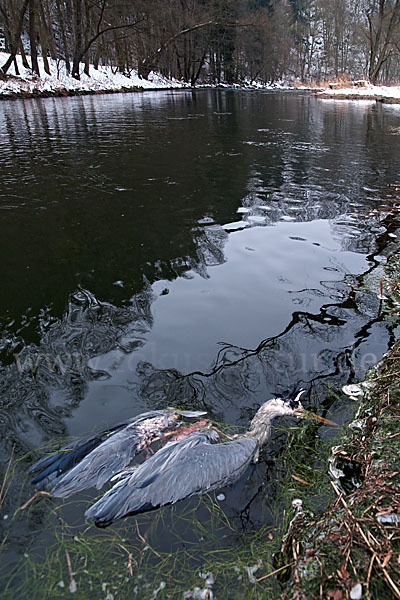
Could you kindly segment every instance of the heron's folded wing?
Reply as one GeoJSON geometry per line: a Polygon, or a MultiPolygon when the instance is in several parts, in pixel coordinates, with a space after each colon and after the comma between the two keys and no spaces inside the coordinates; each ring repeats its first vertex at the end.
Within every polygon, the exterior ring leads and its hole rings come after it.
{"type": "MultiPolygon", "coordinates": [[[[132,428],[130,439],[134,438],[135,431],[134,426],[152,418],[165,415],[167,411],[159,411],[143,413],[95,434],[77,440],[63,447],[57,452],[47,455],[35,463],[29,468],[28,473],[38,473],[30,482],[39,489],[46,488],[53,489],[58,485],[68,472],[77,467],[74,476],[83,468],[87,467],[88,462],[81,463],[90,453],[90,464],[97,465],[111,453],[112,444],[108,445],[109,440],[127,427],[132,428]],[[93,454],[96,448],[100,447],[103,443],[107,443],[106,449],[101,448],[99,455],[93,454]]],[[[115,463],[118,457],[114,458],[110,470],[111,476],[115,474],[115,463]]],[[[99,487],[105,483],[103,477],[105,470],[103,465],[99,479],[102,483],[99,487]]],[[[83,489],[94,485],[91,478],[90,483],[78,489],[83,489]]],[[[128,463],[121,460],[121,467],[121,471],[128,463]]],[[[130,461],[136,450],[135,446],[129,456],[130,461]]],[[[118,439],[115,444],[117,451],[121,441],[118,439]]]]}
{"type": "Polygon", "coordinates": [[[29,468],[28,473],[38,473],[30,482],[39,489],[54,486],[56,481],[76,465],[89,453],[105,441],[110,434],[110,431],[104,432],[105,431],[83,438],[65,446],[58,451],[44,457],[35,463],[29,468]]]}
{"type": "MultiPolygon", "coordinates": [[[[87,517],[93,519],[98,526],[105,526],[129,514],[135,514],[173,503],[196,494],[202,494],[222,486],[236,481],[257,452],[258,446],[257,439],[249,437],[225,443],[212,445],[205,439],[201,440],[200,434],[192,434],[193,438],[197,435],[197,444],[187,445],[175,456],[176,448],[170,448],[170,460],[160,466],[160,451],[129,476],[119,482],[86,512],[87,517]],[[151,464],[152,459],[158,459],[159,465],[151,464]],[[140,469],[145,465],[145,469],[140,469]]],[[[164,451],[164,458],[168,460],[168,453],[164,451]]]]}

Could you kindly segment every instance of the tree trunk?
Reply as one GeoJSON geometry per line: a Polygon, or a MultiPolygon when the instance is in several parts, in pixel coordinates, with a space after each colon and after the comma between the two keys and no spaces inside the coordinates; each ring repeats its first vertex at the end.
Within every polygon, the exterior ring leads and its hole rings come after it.
{"type": "Polygon", "coordinates": [[[39,6],[40,11],[39,28],[39,35],[40,43],[42,51],[42,56],[44,64],[44,69],[47,74],[51,76],[48,59],[49,43],[49,37],[48,32],[47,25],[44,12],[43,3],[44,2],[40,1],[39,6]]]}
{"type": "MultiPolygon", "coordinates": [[[[16,14],[14,5],[13,0],[9,0],[8,7],[9,5],[9,11],[11,16],[12,26],[15,30],[18,25],[18,19],[16,14]]],[[[30,67],[26,57],[25,51],[23,45],[21,38],[19,41],[19,49],[23,65],[27,69],[31,68],[30,67]]],[[[11,25],[5,10],[0,7],[0,11],[3,15],[4,22],[9,33],[8,37],[11,39],[12,36],[11,31],[11,25]]],[[[20,73],[16,71],[17,76],[20,73]]],[[[17,61],[14,61],[15,66],[17,61]]]]}
{"type": "Polygon", "coordinates": [[[82,9],[81,0],[74,0],[73,5],[74,10],[75,14],[74,25],[74,46],[72,72],[73,77],[79,80],[80,78],[79,71],[79,67],[80,61],[82,54],[82,9]]]}
{"type": "Polygon", "coordinates": [[[207,50],[206,52],[205,50],[199,62],[199,64],[196,72],[192,74],[191,81],[191,86],[195,86],[196,83],[200,76],[201,71],[205,63],[206,58],[207,54],[207,50]]]}
{"type": "Polygon", "coordinates": [[[27,60],[26,55],[23,44],[22,39],[20,39],[19,48],[23,65],[26,69],[29,69],[29,64],[27,60]]]}
{"type": "MultiPolygon", "coordinates": [[[[90,26],[90,19],[89,4],[85,1],[85,29],[84,44],[85,48],[89,48],[90,26]]],[[[88,76],[90,76],[90,62],[89,51],[87,50],[84,57],[84,73],[88,76]]]]}
{"type": "Polygon", "coordinates": [[[37,46],[36,31],[36,11],[35,0],[29,0],[29,31],[30,47],[31,57],[32,71],[40,77],[40,72],[38,62],[37,46]]]}
{"type": "Polygon", "coordinates": [[[20,74],[17,62],[15,55],[13,60],[14,64],[14,68],[16,76],[19,76],[20,74]]]}
{"type": "Polygon", "coordinates": [[[379,12],[376,30],[374,27],[373,15],[367,12],[367,17],[369,25],[370,56],[369,67],[369,79],[374,85],[378,79],[381,69],[390,57],[393,46],[396,42],[395,29],[399,27],[400,7],[400,0],[396,0],[392,6],[385,13],[386,4],[386,0],[380,0],[379,5],[379,12]],[[389,21],[385,28],[385,21],[389,21]]]}
{"type": "Polygon", "coordinates": [[[24,17],[30,0],[24,0],[24,3],[21,9],[14,35],[10,48],[10,55],[5,64],[1,68],[1,73],[4,77],[15,59],[21,39],[21,33],[22,33],[24,17]]]}
{"type": "Polygon", "coordinates": [[[60,3],[60,0],[56,0],[56,5],[58,17],[59,22],[61,31],[61,35],[64,51],[64,55],[66,70],[68,74],[71,72],[71,67],[69,57],[69,51],[66,37],[65,32],[65,22],[63,10],[60,3]]]}
{"type": "MultiPolygon", "coordinates": [[[[43,21],[46,25],[48,49],[51,57],[54,61],[58,58],[57,54],[57,50],[54,32],[51,25],[52,21],[52,15],[48,0],[41,0],[41,13],[43,21]]],[[[65,35],[64,31],[61,33],[65,35]]],[[[61,23],[59,27],[62,27],[61,23]]]]}
{"type": "Polygon", "coordinates": [[[101,55],[101,51],[100,44],[97,44],[96,52],[94,58],[93,64],[93,68],[96,70],[98,70],[99,63],[101,55]]]}
{"type": "Polygon", "coordinates": [[[39,26],[39,35],[40,43],[42,51],[43,64],[45,72],[49,75],[51,75],[51,73],[48,60],[48,55],[47,57],[48,51],[47,38],[42,21],[39,26]]]}

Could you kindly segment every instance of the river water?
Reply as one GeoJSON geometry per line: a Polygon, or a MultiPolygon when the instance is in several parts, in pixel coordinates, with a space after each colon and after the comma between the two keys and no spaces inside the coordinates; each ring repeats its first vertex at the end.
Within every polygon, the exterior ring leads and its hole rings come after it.
{"type": "MultiPolygon", "coordinates": [[[[340,390],[343,384],[359,380],[387,349],[394,334],[380,319],[378,295],[360,290],[360,277],[381,262],[395,225],[389,215],[395,187],[399,182],[400,136],[396,135],[400,108],[367,102],[335,102],[301,94],[215,90],[126,94],[4,102],[0,103],[0,256],[2,291],[0,298],[0,457],[3,474],[12,451],[16,463],[9,491],[0,511],[0,540],[3,564],[17,563],[40,533],[43,545],[52,535],[45,508],[34,510],[22,522],[9,516],[33,494],[25,474],[34,449],[113,424],[148,409],[175,406],[206,409],[212,418],[244,429],[260,404],[272,396],[306,388],[305,405],[343,424],[354,410],[340,390]]],[[[273,458],[268,458],[236,485],[225,490],[224,508],[237,534],[273,519],[264,505],[264,482],[274,480],[273,458]]],[[[166,539],[160,526],[151,541],[156,551],[172,550],[192,535],[178,518],[191,500],[174,509],[175,542],[166,539]]],[[[83,501],[64,510],[67,522],[82,523],[83,501]]],[[[275,440],[274,457],[284,451],[281,441],[275,440]]],[[[316,436],[333,436],[327,427],[320,427],[316,436]]],[[[122,531],[129,520],[115,527],[122,531]]]]}

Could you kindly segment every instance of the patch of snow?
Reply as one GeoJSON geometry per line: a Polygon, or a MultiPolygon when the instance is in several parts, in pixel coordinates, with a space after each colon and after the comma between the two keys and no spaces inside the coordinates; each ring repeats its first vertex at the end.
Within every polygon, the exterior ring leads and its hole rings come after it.
{"type": "Polygon", "coordinates": [[[363,396],[364,392],[360,385],[353,384],[349,384],[342,387],[342,389],[343,393],[351,397],[363,396]]]}
{"type": "Polygon", "coordinates": [[[350,591],[350,599],[353,600],[360,600],[362,597],[362,585],[359,583],[357,583],[350,591]]]}
{"type": "Polygon", "coordinates": [[[227,231],[231,231],[243,229],[248,227],[249,223],[245,221],[236,221],[238,222],[234,222],[223,225],[223,229],[227,231]]]}
{"type": "Polygon", "coordinates": [[[259,223],[265,223],[265,217],[258,215],[250,215],[248,218],[248,219],[250,222],[259,223]]]}
{"type": "Polygon", "coordinates": [[[400,100],[400,86],[377,86],[368,84],[364,87],[355,87],[331,89],[328,88],[321,90],[320,94],[328,94],[332,97],[337,96],[351,96],[355,98],[360,97],[362,98],[371,97],[371,99],[388,98],[400,100]]]}
{"type": "Polygon", "coordinates": [[[386,514],[377,516],[377,519],[379,523],[388,524],[399,524],[400,522],[400,514],[388,513],[386,514]]]}
{"type": "MultiPolygon", "coordinates": [[[[39,68],[41,75],[38,77],[23,66],[21,56],[17,54],[16,58],[20,76],[16,75],[14,65],[10,67],[5,80],[0,80],[0,96],[11,96],[22,93],[28,95],[46,93],[80,93],[108,91],[119,91],[134,90],[182,88],[186,85],[176,80],[166,78],[158,73],[150,73],[148,80],[140,78],[135,70],[128,76],[116,71],[110,66],[99,66],[97,70],[90,64],[90,77],[83,73],[84,65],[80,64],[80,80],[75,79],[67,73],[64,61],[48,59],[51,74],[49,76],[44,70],[43,57],[38,57],[39,68]]],[[[0,52],[0,66],[7,61],[9,54],[5,52],[0,52]]],[[[29,54],[27,58],[30,63],[29,54]]]]}

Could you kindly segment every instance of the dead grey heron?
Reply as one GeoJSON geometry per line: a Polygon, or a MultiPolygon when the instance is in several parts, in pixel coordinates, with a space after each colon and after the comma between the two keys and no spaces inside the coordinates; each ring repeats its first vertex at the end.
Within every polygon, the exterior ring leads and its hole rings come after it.
{"type": "Polygon", "coordinates": [[[200,495],[237,481],[249,463],[257,460],[259,450],[267,441],[271,434],[272,421],[275,417],[287,415],[298,417],[309,417],[331,425],[335,423],[316,415],[305,411],[300,401],[301,391],[294,400],[272,399],[262,405],[251,422],[248,432],[228,442],[219,443],[219,434],[214,430],[193,432],[181,440],[169,443],[141,465],[121,473],[116,484],[100,499],[86,511],[85,516],[94,521],[97,526],[104,527],[125,516],[145,512],[196,495],[200,495]]]}
{"type": "Polygon", "coordinates": [[[271,399],[262,405],[251,422],[248,432],[224,443],[218,443],[219,435],[215,429],[192,432],[181,439],[169,442],[140,466],[128,467],[133,457],[154,434],[153,429],[158,433],[179,416],[198,416],[205,413],[178,411],[157,411],[140,415],[126,424],[121,424],[109,432],[87,438],[66,447],[60,452],[38,462],[31,468],[31,472],[45,469],[33,480],[39,483],[49,479],[52,495],[59,497],[66,497],[73,493],[94,485],[99,488],[109,479],[118,480],[109,491],[85,512],[85,516],[94,521],[97,526],[104,527],[125,516],[148,511],[196,495],[200,495],[237,481],[249,463],[257,460],[259,448],[265,444],[271,434],[272,421],[275,417],[287,415],[312,418],[328,424],[332,422],[304,410],[299,398],[303,391],[293,400],[271,399]],[[96,440],[100,440],[94,450],[85,451],[96,440]],[[64,465],[64,461],[70,454],[70,463],[64,465]],[[54,477],[48,471],[53,466],[54,477]],[[65,471],[60,473],[60,465],[65,471]]]}

